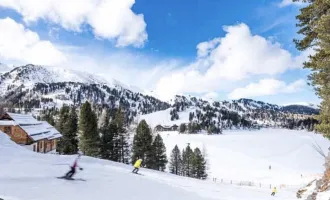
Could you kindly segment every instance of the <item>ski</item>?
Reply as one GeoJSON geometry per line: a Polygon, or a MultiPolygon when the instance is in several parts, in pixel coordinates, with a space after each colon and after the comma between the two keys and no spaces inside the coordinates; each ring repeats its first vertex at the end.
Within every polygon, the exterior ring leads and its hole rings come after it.
{"type": "Polygon", "coordinates": [[[57,177],[58,179],[62,179],[76,181],[87,181],[84,179],[80,179],[82,178],[76,179],[68,177],[63,176],[61,177],[57,177]]]}
{"type": "Polygon", "coordinates": [[[143,176],[145,175],[139,173],[131,172],[131,173],[143,176]]]}

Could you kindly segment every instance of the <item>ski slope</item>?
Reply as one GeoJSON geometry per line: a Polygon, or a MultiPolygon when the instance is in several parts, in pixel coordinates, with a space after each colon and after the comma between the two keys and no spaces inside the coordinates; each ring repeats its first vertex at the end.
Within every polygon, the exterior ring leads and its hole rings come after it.
{"type": "Polygon", "coordinates": [[[189,114],[190,112],[194,112],[196,111],[196,107],[192,107],[180,112],[178,112],[179,118],[178,120],[172,121],[171,121],[170,117],[171,119],[170,111],[171,113],[172,108],[171,108],[161,111],[154,112],[149,114],[141,115],[139,117],[138,121],[145,120],[151,128],[153,128],[158,125],[169,126],[171,126],[175,124],[179,126],[182,123],[189,123],[189,114]]]}
{"type": "Polygon", "coordinates": [[[189,143],[192,148],[199,147],[201,150],[206,149],[208,164],[209,162],[209,179],[218,178],[216,179],[227,183],[232,181],[236,183],[245,182],[251,182],[257,185],[267,186],[272,185],[291,187],[295,187],[302,186],[317,177],[324,172],[324,158],[314,149],[313,145],[319,145],[326,156],[330,145],[330,141],[324,138],[322,135],[309,132],[283,129],[263,129],[256,131],[244,131],[240,130],[234,131],[224,131],[224,135],[186,134],[180,134],[177,132],[160,132],[167,149],[168,157],[176,144],[181,151],[189,143]],[[268,169],[271,165],[271,170],[268,169]]]}
{"type": "MultiPolygon", "coordinates": [[[[87,157],[82,157],[80,163],[84,170],[78,172],[75,177],[87,181],[68,181],[55,178],[64,174],[68,169],[68,165],[73,162],[75,156],[63,156],[48,154],[39,154],[29,151],[24,148],[13,143],[5,134],[0,133],[0,198],[7,200],[70,200],[74,199],[81,200],[89,200],[93,199],[102,200],[114,199],[119,200],[131,200],[135,199],[152,200],[167,200],[171,199],[186,200],[209,200],[213,199],[230,200],[264,200],[275,199],[270,194],[270,188],[260,188],[230,185],[217,184],[207,181],[202,181],[144,169],[139,170],[144,176],[131,174],[132,167],[130,166],[103,160],[87,157]]],[[[295,193],[297,189],[280,189],[277,198],[283,200],[290,200],[295,199],[295,193]]]]}

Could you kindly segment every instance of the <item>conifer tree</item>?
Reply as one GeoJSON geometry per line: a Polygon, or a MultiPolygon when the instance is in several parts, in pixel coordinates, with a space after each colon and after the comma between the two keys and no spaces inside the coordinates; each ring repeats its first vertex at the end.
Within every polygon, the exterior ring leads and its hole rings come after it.
{"type": "Polygon", "coordinates": [[[152,136],[150,127],[148,125],[145,120],[142,120],[139,124],[136,130],[136,134],[134,135],[132,153],[133,151],[132,158],[133,165],[137,158],[138,157],[142,159],[144,164],[147,168],[152,168],[153,164],[152,144],[152,136]]]}
{"type": "Polygon", "coordinates": [[[186,124],[182,123],[181,125],[180,123],[179,132],[182,133],[186,132],[187,127],[186,124]]]}
{"type": "Polygon", "coordinates": [[[77,114],[76,109],[75,107],[71,107],[69,116],[68,120],[66,124],[66,128],[70,139],[71,153],[75,154],[78,153],[78,140],[77,136],[78,130],[78,118],[77,114]]]}
{"type": "MultiPolygon", "coordinates": [[[[318,96],[322,99],[320,115],[318,117],[320,124],[316,125],[316,130],[324,134],[328,138],[330,139],[330,67],[330,31],[329,33],[330,25],[330,2],[326,0],[300,0],[301,1],[310,3],[305,8],[300,9],[300,14],[296,18],[300,21],[297,25],[299,29],[298,33],[303,35],[302,40],[293,40],[296,44],[297,49],[303,51],[312,49],[316,52],[309,57],[308,61],[304,63],[304,67],[310,69],[313,73],[309,75],[309,79],[314,87],[318,96]]],[[[293,0],[298,2],[299,0],[293,0]]]]}
{"type": "Polygon", "coordinates": [[[166,169],[166,165],[168,161],[167,160],[166,152],[166,148],[162,138],[158,133],[152,145],[153,159],[153,169],[161,171],[163,171],[166,169]]]}
{"type": "Polygon", "coordinates": [[[92,111],[91,104],[87,101],[81,106],[79,122],[79,127],[80,139],[79,146],[81,150],[85,155],[90,156],[97,157],[99,154],[99,145],[100,139],[97,127],[97,120],[96,115],[93,110],[92,111]]]}
{"type": "Polygon", "coordinates": [[[194,153],[193,151],[192,164],[191,177],[193,177],[199,179],[205,179],[207,178],[206,169],[206,162],[199,148],[195,148],[194,153]]]}
{"type": "Polygon", "coordinates": [[[58,123],[57,123],[56,127],[58,130],[59,131],[63,134],[65,134],[66,130],[65,129],[65,124],[68,120],[69,117],[70,107],[66,105],[63,105],[60,110],[58,123]]]}
{"type": "Polygon", "coordinates": [[[178,175],[181,175],[182,165],[182,158],[181,153],[177,145],[175,145],[174,149],[172,151],[170,159],[170,173],[178,175]]]}
{"type": "Polygon", "coordinates": [[[57,151],[61,154],[76,154],[78,151],[78,141],[77,137],[78,127],[78,119],[77,114],[74,107],[71,108],[71,111],[68,106],[64,106],[61,108],[60,115],[59,123],[58,127],[63,136],[59,142],[57,147],[57,151]]]}
{"type": "Polygon", "coordinates": [[[193,152],[189,145],[188,143],[188,145],[184,151],[183,150],[182,157],[182,165],[183,175],[188,177],[192,177],[193,173],[192,175],[192,166],[193,156],[193,152]]]}
{"type": "Polygon", "coordinates": [[[101,133],[100,142],[100,155],[102,159],[107,159],[111,160],[112,156],[113,148],[113,142],[114,132],[116,131],[116,127],[114,127],[114,124],[110,124],[110,114],[108,110],[106,110],[102,115],[100,125],[100,135],[101,133]]]}
{"type": "Polygon", "coordinates": [[[114,135],[114,151],[116,152],[117,156],[118,159],[115,161],[128,164],[129,162],[130,150],[130,146],[128,141],[129,137],[125,121],[125,118],[124,113],[121,108],[119,108],[116,113],[113,121],[116,126],[116,131],[114,135]]]}

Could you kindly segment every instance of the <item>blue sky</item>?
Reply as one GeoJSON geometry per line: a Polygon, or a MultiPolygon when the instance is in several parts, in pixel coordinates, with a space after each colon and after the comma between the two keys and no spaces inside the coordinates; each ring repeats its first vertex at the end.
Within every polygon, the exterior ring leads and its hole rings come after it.
{"type": "Polygon", "coordinates": [[[188,94],[220,100],[246,97],[281,104],[304,102],[319,103],[318,99],[315,95],[312,88],[306,85],[308,70],[302,68],[302,63],[310,52],[298,52],[292,41],[296,36],[295,17],[302,5],[293,3],[289,0],[243,0],[233,1],[211,0],[156,0],[92,0],[74,1],[54,0],[47,2],[31,0],[24,1],[14,0],[10,3],[0,0],[0,28],[6,32],[0,34],[0,61],[10,64],[18,64],[31,63],[69,68],[100,75],[109,80],[116,79],[127,85],[133,86],[166,100],[177,94],[188,94]]]}

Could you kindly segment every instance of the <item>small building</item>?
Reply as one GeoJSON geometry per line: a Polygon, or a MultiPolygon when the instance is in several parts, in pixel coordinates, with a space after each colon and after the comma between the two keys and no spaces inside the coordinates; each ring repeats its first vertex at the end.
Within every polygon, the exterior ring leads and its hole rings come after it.
{"type": "Polygon", "coordinates": [[[177,131],[179,127],[178,125],[174,124],[172,127],[172,129],[173,131],[177,131]]]}
{"type": "Polygon", "coordinates": [[[165,128],[161,125],[157,125],[154,129],[156,131],[163,131],[164,129],[165,128]]]}
{"type": "Polygon", "coordinates": [[[23,145],[29,145],[33,151],[37,152],[46,153],[50,151],[55,150],[57,145],[58,140],[62,137],[61,133],[55,129],[55,128],[45,121],[39,121],[35,119],[32,115],[11,113],[8,112],[0,116],[0,130],[7,134],[11,139],[18,144],[23,145]]]}
{"type": "Polygon", "coordinates": [[[166,125],[167,126],[158,125],[155,127],[155,131],[177,131],[178,130],[178,126],[174,124],[175,125],[170,126],[166,125]]]}

